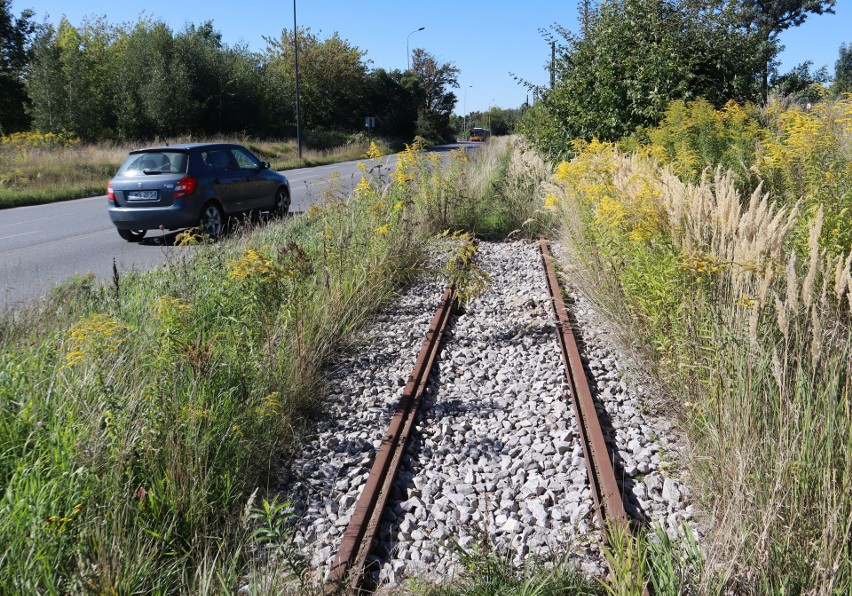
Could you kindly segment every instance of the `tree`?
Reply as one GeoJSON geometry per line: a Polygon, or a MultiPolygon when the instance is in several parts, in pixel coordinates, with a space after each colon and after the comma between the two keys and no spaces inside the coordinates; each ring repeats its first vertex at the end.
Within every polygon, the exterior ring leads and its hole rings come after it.
{"type": "Polygon", "coordinates": [[[797,101],[814,103],[819,101],[821,91],[825,89],[824,85],[829,81],[828,69],[824,66],[815,71],[811,71],[813,61],[807,61],[796,66],[787,73],[774,77],[771,81],[771,89],[781,95],[794,97],[797,101]]]}
{"type": "Polygon", "coordinates": [[[704,97],[719,107],[729,99],[750,100],[755,94],[755,74],[759,68],[751,37],[735,26],[730,13],[698,1],[644,0],[603,0],[584,18],[587,35],[577,35],[557,26],[550,38],[562,37],[556,67],[557,86],[551,90],[535,89],[545,96],[525,118],[522,130],[539,141],[540,149],[556,155],[566,152],[574,138],[616,140],[642,126],[656,124],[671,100],[704,97]],[[543,123],[546,129],[533,129],[543,123]]]}
{"type": "Polygon", "coordinates": [[[112,69],[110,59],[113,30],[103,19],[87,20],[79,29],[63,18],[55,31],[51,25],[40,27],[33,44],[32,57],[26,84],[31,103],[29,110],[34,128],[44,131],[72,133],[84,139],[93,140],[102,137],[114,122],[109,83],[112,77],[112,69]]]}
{"type": "Polygon", "coordinates": [[[521,114],[521,109],[505,109],[497,107],[492,107],[486,115],[485,123],[489,123],[491,135],[498,136],[513,134],[516,126],[521,114]]]}
{"type": "Polygon", "coordinates": [[[452,133],[449,122],[451,114],[457,101],[455,94],[448,90],[449,87],[458,88],[458,75],[461,71],[450,63],[439,64],[435,57],[421,48],[415,48],[413,52],[411,71],[418,82],[423,92],[423,97],[420,112],[418,118],[418,133],[430,140],[438,141],[452,139],[452,133]]]}
{"type": "Polygon", "coordinates": [[[264,112],[263,72],[258,55],[251,53],[245,45],[229,46],[223,44],[221,34],[214,29],[212,21],[207,21],[200,26],[190,25],[174,37],[175,52],[170,64],[170,76],[175,81],[181,81],[183,88],[174,88],[182,97],[174,99],[183,109],[174,115],[182,130],[201,130],[212,133],[243,131],[262,131],[266,122],[262,116],[264,112]]]}
{"type": "Polygon", "coordinates": [[[154,135],[163,137],[193,133],[211,135],[241,131],[264,132],[264,112],[263,71],[258,57],[243,46],[230,47],[222,43],[222,37],[209,20],[199,26],[189,25],[176,35],[164,22],[140,20],[132,28],[122,31],[113,47],[116,65],[111,76],[112,98],[118,137],[144,138],[154,135]]]}
{"type": "Polygon", "coordinates": [[[741,21],[747,32],[755,36],[760,45],[759,50],[762,64],[761,75],[761,89],[765,100],[768,93],[770,72],[773,60],[780,50],[778,35],[788,28],[801,25],[810,14],[833,13],[836,0],[738,0],[737,8],[741,21]]]}
{"type": "Polygon", "coordinates": [[[63,103],[60,89],[55,83],[61,74],[60,57],[59,51],[55,44],[55,30],[52,25],[45,25],[39,29],[32,47],[32,61],[29,74],[26,81],[26,90],[31,103],[30,110],[33,126],[37,129],[45,131],[52,131],[61,130],[64,123],[64,118],[61,114],[63,103]]]}
{"type": "Polygon", "coordinates": [[[25,108],[27,101],[24,80],[24,76],[30,60],[31,48],[35,27],[32,18],[34,13],[30,10],[24,10],[16,19],[11,12],[11,0],[0,0],[0,134],[27,129],[29,122],[25,108]]]}
{"type": "MultiPolygon", "coordinates": [[[[364,52],[335,33],[323,40],[308,29],[300,28],[298,35],[300,91],[300,105],[303,125],[309,128],[323,127],[332,129],[355,130],[363,127],[364,107],[364,89],[367,73],[367,65],[364,60],[364,52]]],[[[279,39],[266,38],[267,46],[265,56],[270,84],[277,101],[286,104],[285,113],[295,114],[295,85],[293,31],[284,29],[279,39]]]]}
{"type": "Polygon", "coordinates": [[[842,44],[839,49],[839,57],[835,64],[835,73],[832,88],[835,93],[852,93],[852,45],[848,46],[846,44],[842,44]]]}
{"type": "MultiPolygon", "coordinates": [[[[227,46],[210,20],[175,33],[165,22],[143,17],[138,22],[112,26],[102,18],[87,19],[78,27],[63,18],[55,28],[49,24],[31,28],[28,13],[15,24],[8,11],[9,0],[1,0],[4,39],[18,40],[2,52],[4,71],[2,101],[13,96],[14,85],[6,83],[6,74],[11,71],[24,86],[16,101],[28,98],[26,116],[39,131],[70,132],[88,141],[104,138],[145,139],[190,134],[209,135],[238,132],[268,135],[295,134],[295,86],[293,64],[293,32],[284,30],[280,39],[268,40],[266,53],[252,53],[245,45],[227,46]],[[24,40],[33,31],[32,41],[24,40]]],[[[363,130],[364,116],[379,117],[378,133],[408,141],[415,133],[419,107],[425,114],[426,94],[414,72],[378,70],[369,74],[365,53],[336,34],[324,38],[299,29],[301,97],[305,127],[333,129],[343,132],[363,130]]],[[[455,100],[453,94],[437,94],[433,109],[439,114],[450,111],[455,100]]],[[[3,103],[0,124],[6,131],[12,110],[3,103]]]]}
{"type": "Polygon", "coordinates": [[[377,69],[368,74],[366,83],[365,104],[368,115],[377,117],[376,133],[387,138],[409,142],[415,137],[418,114],[418,107],[424,100],[425,95],[418,81],[410,71],[377,69]]]}
{"type": "MultiPolygon", "coordinates": [[[[175,60],[176,52],[173,33],[165,23],[141,18],[131,29],[121,31],[114,46],[116,66],[112,77],[114,106],[118,135],[125,138],[149,138],[153,136],[180,133],[180,116],[192,109],[191,97],[185,87],[176,93],[175,89],[191,82],[192,78],[171,79],[171,63],[175,60]]],[[[192,72],[193,78],[198,77],[206,81],[207,72],[192,72]]]]}

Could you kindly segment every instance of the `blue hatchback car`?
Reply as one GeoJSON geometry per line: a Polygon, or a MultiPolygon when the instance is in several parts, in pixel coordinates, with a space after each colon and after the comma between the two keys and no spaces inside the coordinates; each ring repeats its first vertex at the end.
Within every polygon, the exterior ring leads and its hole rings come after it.
{"type": "Polygon", "coordinates": [[[221,234],[227,217],[237,213],[269,211],[276,216],[284,216],[288,213],[291,199],[289,182],[285,176],[270,169],[269,163],[260,160],[246,148],[236,144],[209,143],[153,147],[132,151],[108,185],[109,214],[121,237],[130,242],[142,240],[147,230],[197,227],[213,239],[221,234]]]}

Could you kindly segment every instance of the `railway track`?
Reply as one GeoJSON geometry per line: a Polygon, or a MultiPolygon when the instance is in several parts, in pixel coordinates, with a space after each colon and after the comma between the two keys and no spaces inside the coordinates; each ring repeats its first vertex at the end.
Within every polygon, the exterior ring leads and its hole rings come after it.
{"type": "MultiPolygon", "coordinates": [[[[449,329],[455,301],[450,287],[440,297],[414,365],[403,386],[399,362],[387,364],[397,377],[393,401],[385,390],[365,398],[385,403],[391,421],[379,439],[366,433],[348,441],[346,449],[351,463],[306,465],[320,486],[326,514],[337,514],[332,523],[315,522],[322,530],[304,532],[304,546],[319,553],[314,562],[328,561],[326,583],[328,590],[345,592],[368,591],[412,574],[452,575],[443,560],[462,549],[492,548],[513,552],[517,563],[527,555],[545,556],[573,543],[575,560],[586,572],[599,575],[603,570],[597,549],[603,527],[629,524],[621,489],[626,488],[631,516],[640,518],[652,508],[636,494],[649,497],[650,491],[636,491],[631,453],[637,447],[654,451],[632,433],[619,438],[609,418],[612,406],[596,406],[592,394],[601,389],[599,380],[591,387],[552,265],[549,247],[542,245],[536,262],[519,286],[473,314],[462,314],[449,329]]],[[[384,373],[377,361],[390,359],[388,355],[370,360],[365,384],[384,373]]],[[[494,277],[494,286],[503,283],[500,275],[518,276],[511,261],[494,277]]],[[[354,437],[354,431],[324,429],[332,435],[354,437]]],[[[331,441],[332,449],[340,452],[340,441],[323,436],[316,441],[331,441]]],[[[532,247],[524,246],[524,259],[532,259],[532,247]]],[[[349,423],[343,406],[338,420],[349,423]]],[[[314,506],[314,517],[322,517],[323,509],[314,506]]],[[[655,475],[653,460],[644,470],[655,475]]]]}

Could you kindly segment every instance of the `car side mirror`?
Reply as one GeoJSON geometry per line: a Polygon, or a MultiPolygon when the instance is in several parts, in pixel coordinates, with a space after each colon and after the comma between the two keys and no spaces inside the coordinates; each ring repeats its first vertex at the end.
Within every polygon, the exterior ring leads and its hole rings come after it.
{"type": "Polygon", "coordinates": [[[267,161],[261,161],[260,165],[260,169],[268,169],[271,167],[269,162],[267,161]]]}

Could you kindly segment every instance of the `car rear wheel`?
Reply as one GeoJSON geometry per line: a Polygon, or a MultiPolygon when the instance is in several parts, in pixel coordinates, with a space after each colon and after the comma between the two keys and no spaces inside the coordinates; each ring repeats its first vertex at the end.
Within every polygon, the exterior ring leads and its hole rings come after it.
{"type": "Polygon", "coordinates": [[[288,214],[290,205],[290,198],[286,188],[281,187],[276,191],[275,200],[271,213],[274,217],[283,218],[288,214]]]}
{"type": "Polygon", "coordinates": [[[138,242],[142,240],[146,234],[146,230],[135,230],[117,229],[118,233],[121,238],[129,242],[138,242]]]}
{"type": "Polygon", "coordinates": [[[210,203],[205,206],[199,220],[199,227],[202,233],[213,239],[217,239],[222,233],[224,226],[224,215],[220,207],[214,203],[210,203]]]}

